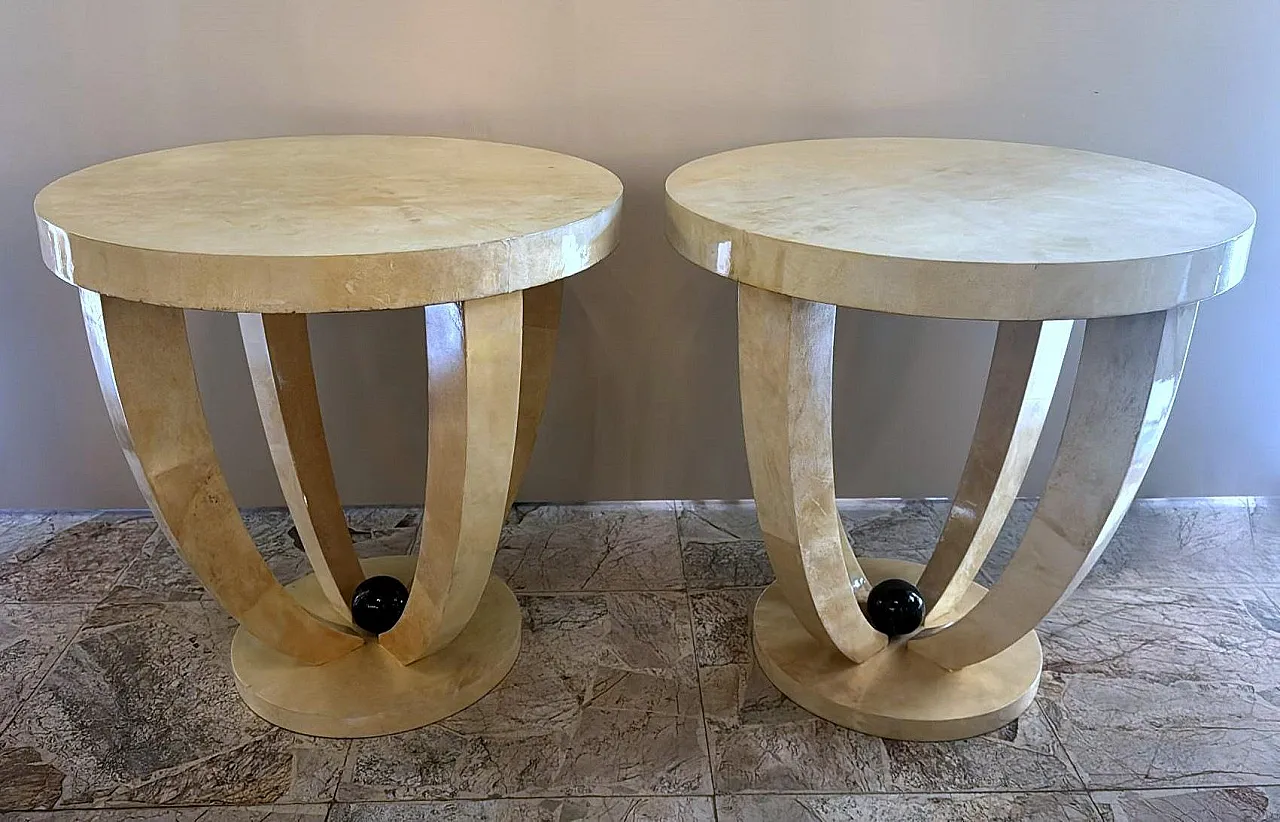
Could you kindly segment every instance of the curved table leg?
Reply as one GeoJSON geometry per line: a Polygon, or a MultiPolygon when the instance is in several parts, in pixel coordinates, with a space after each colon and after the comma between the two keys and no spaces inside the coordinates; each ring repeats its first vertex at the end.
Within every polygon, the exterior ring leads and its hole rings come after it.
{"type": "Polygon", "coordinates": [[[524,299],[519,406],[514,455],[507,501],[508,509],[514,502],[531,459],[549,388],[562,307],[563,279],[524,291],[524,299]]]}
{"type": "Polygon", "coordinates": [[[854,662],[864,661],[885,647],[888,638],[870,626],[857,601],[856,592],[863,580],[863,572],[850,551],[836,510],[831,439],[831,385],[835,314],[834,306],[794,299],[739,284],[739,366],[748,461],[764,542],[781,591],[795,615],[812,636],[854,662]]]}
{"type": "Polygon", "coordinates": [[[364,577],[337,493],[318,400],[305,314],[241,314],[240,321],[242,336],[262,421],[283,494],[319,585],[336,612],[349,621],[351,595],[364,577]]]}
{"type": "Polygon", "coordinates": [[[1181,375],[1198,308],[1192,304],[1162,313],[1089,320],[1064,433],[1045,493],[1013,559],[989,593],[960,619],[927,637],[910,641],[910,650],[954,671],[990,659],[1027,636],[1061,599],[1068,595],[1096,562],[1131,503],[1165,427],[1181,375]]]}
{"type": "Polygon", "coordinates": [[[394,628],[379,638],[383,646],[406,665],[447,647],[471,620],[486,589],[503,585],[489,577],[506,510],[505,505],[511,481],[520,395],[523,293],[514,293],[453,304],[426,307],[429,425],[426,507],[422,545],[406,609],[394,628]]]}
{"type": "Polygon", "coordinates": [[[183,310],[120,300],[81,290],[82,307],[99,382],[120,443],[142,493],[170,542],[219,602],[250,633],[268,647],[307,664],[321,664],[341,657],[360,647],[364,640],[320,619],[303,609],[278,583],[259,554],[231,497],[209,436],[190,355],[183,310]]]}
{"type": "MultiPolygon", "coordinates": [[[[429,425],[426,508],[421,549],[417,556],[389,556],[362,560],[363,574],[395,576],[410,587],[409,601],[396,626],[356,651],[320,668],[303,669],[238,632],[232,644],[232,660],[241,694],[253,710],[270,721],[304,734],[339,737],[373,736],[417,728],[453,714],[480,699],[506,676],[520,651],[521,617],[516,599],[502,582],[490,577],[510,485],[519,405],[523,294],[516,293],[456,304],[426,307],[429,425]]],[[[336,611],[317,574],[290,585],[288,590],[309,609],[326,616],[336,611]]],[[[275,368],[282,369],[284,352],[268,325],[267,343],[275,368]]],[[[301,335],[296,327],[290,339],[300,352],[301,335]]]]}
{"type": "Polygon", "coordinates": [[[1042,322],[1000,322],[975,435],[948,518],[918,585],[932,615],[944,616],[952,612],[969,589],[1000,532],[1020,488],[1039,441],[1061,369],[1074,322],[1063,320],[1042,322]]]}

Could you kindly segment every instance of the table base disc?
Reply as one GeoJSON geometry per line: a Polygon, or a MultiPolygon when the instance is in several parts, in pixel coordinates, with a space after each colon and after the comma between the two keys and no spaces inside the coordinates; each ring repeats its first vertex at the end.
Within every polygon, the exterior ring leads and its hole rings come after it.
{"type": "MultiPolygon", "coordinates": [[[[755,605],[752,634],[756,657],[764,673],[780,691],[811,713],[843,726],[884,738],[923,741],[936,741],[968,738],[1000,728],[1020,715],[1029,706],[1037,690],[1042,670],[1042,648],[1034,630],[995,657],[957,671],[948,671],[909,649],[906,642],[899,640],[861,665],[852,663],[833,648],[818,643],[798,621],[776,583],[767,588],[755,605]]],[[[899,560],[860,558],[860,562],[872,585],[888,577],[917,581],[924,566],[899,560]]],[[[951,622],[975,604],[987,590],[974,583],[953,613],[927,618],[924,629],[951,622]]]]}
{"type": "MultiPolygon", "coordinates": [[[[451,644],[434,654],[406,667],[374,641],[332,662],[312,667],[267,647],[240,627],[232,641],[232,665],[240,695],[254,712],[271,723],[302,734],[335,738],[371,737],[415,729],[450,716],[480,699],[505,677],[518,657],[522,617],[515,597],[502,581],[491,578],[471,621],[451,644]]],[[[326,601],[313,574],[286,587],[310,611],[337,624],[344,623],[326,601]]],[[[391,575],[410,585],[417,556],[393,556],[361,560],[366,576],[391,575]]]]}

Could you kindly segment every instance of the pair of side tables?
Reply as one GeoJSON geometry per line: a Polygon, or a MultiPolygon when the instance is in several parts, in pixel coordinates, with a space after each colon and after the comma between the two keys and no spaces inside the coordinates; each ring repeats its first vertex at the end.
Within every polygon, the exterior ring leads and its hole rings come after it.
{"type": "MultiPolygon", "coordinates": [[[[339,737],[377,736],[429,724],[474,702],[502,681],[520,651],[521,615],[512,591],[489,574],[503,522],[530,459],[550,379],[564,279],[601,261],[617,244],[622,185],[614,174],[582,159],[520,146],[428,137],[347,136],[247,140],[167,150],[96,165],[49,184],[35,202],[44,259],[54,274],[78,287],[99,383],[126,459],[162,530],[209,590],[240,623],[230,653],[243,700],[268,721],[305,734],[339,737]],[[316,394],[306,314],[424,307],[429,396],[425,518],[418,555],[358,560],[338,500],[316,394]],[[243,525],[210,440],[186,336],[184,309],[238,312],[254,388],[281,487],[315,573],[287,587],[275,580],[243,525]],[[397,577],[409,591],[398,621],[376,635],[355,626],[351,597],[371,576],[397,577]]],[[[756,659],[775,686],[809,711],[845,726],[892,739],[941,740],[977,735],[1007,723],[1028,706],[1038,687],[1043,660],[1035,626],[1086,574],[1104,549],[1143,479],[1175,398],[1199,303],[1235,286],[1243,276],[1256,216],[1248,201],[1219,185],[1168,168],[1091,153],[1023,144],[938,139],[834,139],[757,146],[694,160],[667,178],[667,239],[689,261],[738,282],[739,374],[750,473],[764,540],[777,578],[754,607],[756,659]],[[916,316],[998,321],[998,332],[974,438],[948,518],[928,565],[856,556],[836,512],[831,440],[831,384],[836,306],[916,316]],[[974,581],[1014,502],[1040,436],[1076,320],[1086,326],[1065,428],[1044,494],[1016,553],[989,591],[974,581]],[[867,619],[867,592],[886,578],[914,582],[927,608],[921,627],[891,638],[867,619]]]]}

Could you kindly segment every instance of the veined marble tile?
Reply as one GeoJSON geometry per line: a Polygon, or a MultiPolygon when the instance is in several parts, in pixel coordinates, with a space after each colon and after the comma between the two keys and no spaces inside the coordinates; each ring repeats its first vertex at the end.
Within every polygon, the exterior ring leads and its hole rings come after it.
{"type": "Polygon", "coordinates": [[[0,602],[70,602],[97,603],[105,596],[122,571],[134,558],[155,529],[155,523],[147,516],[111,512],[92,516],[77,514],[6,515],[0,533],[0,602]]]}
{"type": "Polygon", "coordinates": [[[762,592],[761,588],[690,593],[690,600],[694,624],[697,662],[700,667],[739,663],[749,663],[753,660],[749,620],[754,607],[762,592]]]}
{"type": "Polygon", "coordinates": [[[1041,689],[1061,738],[1090,788],[1156,788],[1280,783],[1280,676],[1280,609],[1264,592],[1244,586],[1239,591],[1160,588],[1082,588],[1045,622],[1043,634],[1048,672],[1041,689]]]}
{"type": "Polygon", "coordinates": [[[12,605],[0,604],[0,731],[4,730],[22,702],[29,696],[88,616],[91,606],[84,604],[54,604],[12,605]]]}
{"type": "MultiPolygon", "coordinates": [[[[112,604],[178,602],[212,598],[158,529],[111,591],[108,600],[112,604]]],[[[247,509],[243,514],[246,525],[268,566],[282,583],[286,584],[312,572],[295,527],[287,509],[247,509]]],[[[361,557],[407,554],[413,547],[421,515],[413,509],[399,507],[381,508],[367,507],[347,510],[347,517],[354,546],[361,557]]]]}
{"type": "Polygon", "coordinates": [[[1257,788],[1245,787],[1184,790],[1132,791],[1094,793],[1093,797],[1098,806],[1108,815],[1109,822],[1166,822],[1173,820],[1191,822],[1273,822],[1280,819],[1280,787],[1271,786],[1257,788]]]}
{"type": "Polygon", "coordinates": [[[1254,540],[1253,551],[1248,558],[1252,561],[1246,565],[1246,569],[1250,574],[1249,578],[1263,584],[1280,585],[1280,498],[1263,497],[1250,500],[1248,504],[1250,524],[1254,540]]]}
{"type": "Polygon", "coordinates": [[[464,800],[436,802],[375,803],[335,806],[330,822],[497,822],[575,822],[580,819],[595,822],[711,822],[715,819],[711,797],[583,797],[576,798],[464,800]]]}
{"type": "Polygon", "coordinates": [[[1267,579],[1280,579],[1280,552],[1256,548],[1251,536],[1247,502],[1241,498],[1137,500],[1121,522],[1112,541],[1085,581],[1087,586],[1138,585],[1230,585],[1267,579]]]}
{"type": "Polygon", "coordinates": [[[0,822],[325,822],[330,806],[323,804],[227,807],[103,809],[81,809],[68,811],[0,813],[0,822]]]}
{"type": "Polygon", "coordinates": [[[737,587],[757,587],[769,584],[774,579],[760,531],[754,503],[749,501],[708,502],[679,502],[677,524],[687,584],[691,590],[737,587]]]}
{"type": "MultiPolygon", "coordinates": [[[[678,503],[680,539],[690,590],[765,586],[773,579],[752,500],[725,502],[703,501],[678,503]]],[[[950,504],[940,500],[837,500],[837,510],[858,556],[893,558],[927,562],[945,520],[950,504]]]]}
{"type": "Polygon", "coordinates": [[[1078,790],[1083,787],[1038,704],[1034,704],[1020,719],[1001,729],[978,738],[946,743],[916,743],[889,741],[851,731],[811,715],[779,693],[754,663],[747,622],[759,590],[724,590],[692,596],[695,632],[712,767],[717,793],[760,792],[932,792],[998,790],[1021,791],[1078,790]]]}
{"type": "Polygon", "coordinates": [[[234,623],[214,602],[193,602],[162,605],[102,606],[95,610],[70,646],[0,738],[0,808],[43,809],[58,806],[253,804],[327,801],[332,798],[348,743],[302,737],[274,728],[252,715],[239,699],[229,669],[228,647],[234,623]]]}
{"type": "Polygon", "coordinates": [[[673,502],[641,502],[637,503],[598,503],[578,505],[516,505],[502,532],[494,572],[518,592],[553,592],[642,590],[678,590],[684,587],[673,502]]]}
{"type": "Polygon", "coordinates": [[[1165,684],[1187,681],[1247,683],[1265,689],[1280,683],[1280,608],[1265,589],[1243,586],[1238,590],[1155,587],[1138,589],[1091,588],[1077,591],[1041,624],[1039,631],[1044,648],[1046,670],[1065,675],[1084,674],[1165,684]]]}
{"type": "Polygon", "coordinates": [[[927,562],[945,522],[950,503],[942,500],[851,499],[837,501],[837,509],[850,538],[850,543],[856,555],[906,560],[921,563],[927,562]]]}
{"type": "Polygon", "coordinates": [[[179,602],[212,599],[169,542],[166,536],[157,528],[112,588],[105,602],[113,605],[179,602]]]}
{"type": "MultiPolygon", "coordinates": [[[[1273,578],[1280,581],[1280,523],[1276,527],[1276,551],[1254,546],[1250,537],[1245,500],[1237,498],[1136,500],[1104,553],[1085,581],[1086,586],[1102,585],[1197,584],[1229,585],[1241,581],[1273,578]]],[[[886,556],[926,563],[945,521],[950,502],[942,500],[895,501],[891,500],[851,500],[839,502],[842,517],[858,555],[886,556]]],[[[1035,511],[1036,499],[1018,499],[1015,503],[978,579],[982,584],[992,585],[1017,548],[1035,511]]],[[[1268,515],[1261,505],[1254,524],[1268,515]]]]}
{"type": "MultiPolygon", "coordinates": [[[[300,538],[286,509],[253,509],[244,511],[244,519],[250,533],[271,570],[282,584],[288,584],[312,572],[300,538]]],[[[356,510],[355,518],[357,525],[349,527],[356,551],[362,557],[406,554],[413,547],[412,541],[417,529],[415,515],[404,509],[365,509],[356,510]],[[393,522],[409,522],[409,525],[397,527],[393,522]]]]}
{"type": "Polygon", "coordinates": [[[40,546],[62,530],[93,518],[99,514],[93,511],[43,512],[0,511],[0,559],[40,546]]]}
{"type": "Polygon", "coordinates": [[[682,593],[610,593],[521,597],[524,625],[521,653],[513,671],[496,690],[471,707],[431,727],[394,736],[355,741],[337,798],[352,801],[582,795],[710,794],[710,785],[686,600],[682,593]]]}
{"type": "MultiPolygon", "coordinates": [[[[927,564],[945,525],[951,504],[949,500],[928,499],[924,500],[838,500],[838,507],[856,553],[860,556],[886,557],[927,564]]],[[[978,581],[986,586],[992,584],[1014,552],[1035,510],[1036,500],[1019,499],[1014,501],[1005,523],[978,576],[978,581]]]]}
{"type": "Polygon", "coordinates": [[[410,506],[354,506],[345,508],[345,515],[354,541],[359,541],[388,536],[399,529],[416,529],[422,522],[422,508],[410,506]]]}
{"type": "Polygon", "coordinates": [[[719,822],[847,822],[851,820],[875,820],[879,822],[1100,822],[1100,818],[1087,795],[1083,793],[990,793],[986,794],[920,795],[758,795],[741,794],[716,797],[719,822]]]}

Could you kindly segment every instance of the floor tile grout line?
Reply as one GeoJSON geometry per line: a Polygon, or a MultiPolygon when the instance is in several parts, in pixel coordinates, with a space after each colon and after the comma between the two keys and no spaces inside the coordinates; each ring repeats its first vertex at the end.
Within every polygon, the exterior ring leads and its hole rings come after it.
{"type": "MultiPolygon", "coordinates": [[[[1089,785],[1061,735],[1053,718],[1041,708],[1041,711],[1050,730],[1080,783],[1082,790],[1089,792],[1089,785]]],[[[1037,697],[1044,682],[1043,663],[1040,683],[1037,687],[1037,697]]],[[[1091,796],[1089,801],[1094,804],[1091,796]]]]}
{"type": "Polygon", "coordinates": [[[1093,791],[1086,790],[1085,794],[1091,806],[1094,810],[1099,820],[1104,820],[1105,818],[1103,814],[1102,807],[1095,796],[1093,791]]]}
{"type": "Polygon", "coordinates": [[[712,818],[714,822],[718,822],[718,810],[715,799],[717,795],[715,772],[712,762],[711,746],[702,676],[702,668],[698,660],[698,640],[687,566],[685,561],[684,542],[680,527],[678,504],[673,507],[676,512],[676,532],[682,577],[685,583],[684,596],[689,621],[691,642],[704,738],[704,745],[711,791],[712,818]]]}
{"type": "Polygon", "coordinates": [[[326,806],[329,814],[339,805],[377,805],[444,804],[462,802],[562,800],[585,799],[666,799],[703,798],[713,800],[726,797],[757,797],[780,796],[815,797],[828,796],[851,797],[924,797],[928,796],[967,797],[1017,795],[1083,795],[1093,800],[1094,793],[1164,794],[1170,791],[1203,792],[1239,789],[1259,789],[1280,788],[1280,781],[1247,784],[1165,785],[1154,787],[1110,787],[1088,790],[1067,790],[1048,788],[999,789],[995,788],[904,791],[785,790],[771,791],[736,791],[710,794],[702,793],[601,793],[547,794],[519,796],[488,796],[396,799],[360,799],[325,801],[285,800],[262,803],[239,804],[217,803],[177,803],[161,805],[84,805],[40,810],[0,807],[0,813],[67,813],[86,810],[115,810],[138,811],[226,808],[326,806]]]}
{"type": "MultiPolygon", "coordinates": [[[[397,799],[360,799],[338,800],[331,804],[338,805],[389,805],[468,802],[481,802],[499,800],[534,801],[547,800],[598,799],[656,799],[713,798],[711,793],[631,793],[559,793],[520,795],[487,795],[397,799]]],[[[294,805],[327,804],[323,802],[294,801],[290,802],[264,803],[268,805],[294,805]]],[[[153,807],[214,807],[193,805],[169,805],[153,807]]],[[[121,806],[133,809],[144,809],[140,806],[121,806]]],[[[220,807],[238,807],[225,805],[220,807]]],[[[995,790],[989,793],[1000,793],[995,790]]]]}
{"type": "Polygon", "coordinates": [[[332,796],[330,799],[331,806],[339,801],[338,797],[343,785],[343,781],[348,775],[347,770],[353,756],[356,743],[362,740],[359,738],[352,738],[347,740],[347,744],[342,763],[339,769],[337,779],[335,783],[332,796]]]}
{"type": "Polygon", "coordinates": [[[1094,791],[1087,791],[1086,795],[1091,806],[1094,810],[1099,820],[1104,820],[1108,817],[1104,816],[1103,807],[1096,796],[1094,791]]]}
{"type": "Polygon", "coordinates": [[[1031,794],[1038,795],[1056,795],[1063,794],[1082,795],[1092,793],[1167,793],[1171,791],[1201,792],[1240,789],[1257,789],[1280,788],[1280,782],[1249,783],[1164,785],[1156,787],[1103,787],[1095,789],[1027,788],[961,788],[946,790],[862,791],[816,790],[795,789],[789,790],[745,790],[716,793],[719,797],[738,796],[920,796],[971,796],[1031,794]]]}
{"type": "Polygon", "coordinates": [[[672,505],[675,522],[676,541],[684,584],[684,597],[689,621],[691,645],[703,731],[704,744],[711,794],[710,802],[713,822],[719,822],[718,810],[715,798],[717,794],[715,772],[712,762],[711,745],[702,675],[702,668],[698,660],[698,638],[690,588],[690,582],[687,564],[685,560],[684,541],[680,523],[681,501],[675,501],[672,505]]]}
{"type": "MultiPolygon", "coordinates": [[[[658,799],[707,798],[737,796],[863,796],[886,797],[1021,795],[1086,795],[1092,793],[1136,793],[1155,794],[1173,791],[1210,791],[1246,788],[1278,788],[1280,782],[1242,784],[1176,785],[1142,788],[1109,787],[1092,790],[1051,788],[984,788],[941,790],[873,791],[810,790],[798,789],[784,790],[732,791],[717,793],[557,793],[526,795],[515,795],[394,799],[364,799],[336,800],[331,803],[301,800],[264,803],[259,805],[298,806],[329,804],[340,805],[387,805],[514,800],[523,801],[589,799],[658,799]]],[[[163,808],[244,807],[234,805],[173,804],[158,806],[111,806],[130,809],[163,808]]]]}

